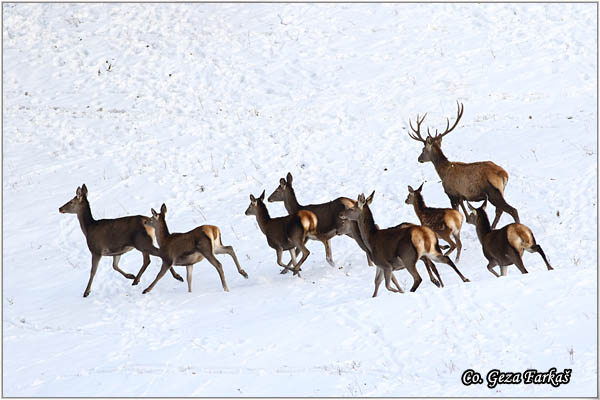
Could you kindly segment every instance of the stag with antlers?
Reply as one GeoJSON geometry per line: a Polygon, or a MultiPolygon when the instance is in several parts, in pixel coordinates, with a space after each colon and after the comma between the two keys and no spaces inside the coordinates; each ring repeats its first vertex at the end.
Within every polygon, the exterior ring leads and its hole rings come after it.
{"type": "Polygon", "coordinates": [[[454,209],[458,209],[459,203],[466,217],[468,213],[463,202],[464,200],[473,201],[482,201],[487,198],[496,208],[496,213],[492,226],[493,230],[500,219],[502,212],[506,212],[514,218],[515,222],[519,224],[519,218],[517,210],[508,204],[504,198],[504,190],[508,180],[508,174],[503,168],[490,161],[468,163],[448,161],[441,148],[443,137],[453,131],[462,117],[464,108],[462,104],[457,102],[458,108],[457,117],[452,127],[448,118],[446,129],[440,134],[437,129],[432,137],[428,127],[426,139],[422,137],[420,130],[427,113],[420,118],[417,114],[416,129],[409,119],[409,123],[412,133],[408,133],[411,138],[424,144],[422,152],[418,159],[419,163],[432,162],[441,180],[445,192],[448,196],[454,209]]]}

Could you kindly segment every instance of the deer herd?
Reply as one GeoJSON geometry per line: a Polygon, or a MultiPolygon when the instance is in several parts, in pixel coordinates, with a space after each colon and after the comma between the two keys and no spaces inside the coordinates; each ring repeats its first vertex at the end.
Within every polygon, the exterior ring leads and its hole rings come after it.
{"type": "MultiPolygon", "coordinates": [[[[402,223],[393,227],[382,229],[376,224],[370,208],[375,192],[366,197],[361,193],[356,200],[344,196],[323,204],[299,205],[293,186],[293,177],[289,172],[268,198],[268,202],[283,202],[289,216],[271,218],[265,203],[265,190],[258,198],[250,193],[250,203],[245,214],[254,216],[270,247],[276,251],[278,265],[283,268],[280,273],[291,272],[300,277],[301,267],[311,253],[305,245],[308,239],[323,242],[327,262],[334,267],[330,242],[335,235],[350,236],[366,254],[368,264],[376,266],[374,298],[383,279],[387,290],[394,292],[403,292],[394,275],[395,270],[406,269],[414,279],[410,292],[416,291],[422,280],[416,268],[419,259],[423,262],[433,284],[439,287],[444,286],[434,261],[449,265],[465,283],[469,281],[447,255],[456,250],[455,262],[459,263],[462,247],[460,233],[463,223],[463,216],[459,211],[459,204],[465,214],[467,223],[474,225],[490,272],[499,277],[494,267],[499,265],[502,276],[506,275],[508,266],[515,264],[521,273],[527,273],[522,258],[524,250],[539,253],[548,270],[552,269],[541,247],[536,241],[531,230],[520,222],[517,210],[508,204],[503,196],[509,175],[504,169],[490,161],[468,163],[448,161],[442,150],[442,138],[456,128],[463,114],[464,107],[458,102],[457,120],[451,125],[449,118],[444,132],[431,134],[428,127],[425,139],[420,130],[427,114],[416,118],[416,129],[409,119],[410,138],[423,143],[423,149],[418,159],[419,163],[432,162],[451,204],[451,208],[428,208],[421,193],[423,183],[416,190],[409,186],[405,203],[412,205],[421,225],[402,223]],[[503,211],[510,214],[516,222],[495,230],[503,211]],[[488,201],[495,206],[495,217],[491,226],[486,211],[488,201]],[[448,243],[447,251],[443,254],[438,238],[448,243]],[[289,251],[290,261],[286,264],[283,260],[283,251],[289,251]],[[480,207],[473,207],[468,201],[484,201],[480,207]],[[465,200],[471,213],[463,206],[465,200]]],[[[218,272],[224,290],[229,291],[221,262],[216,258],[216,254],[228,254],[233,260],[239,273],[247,280],[248,274],[241,268],[233,247],[222,244],[220,228],[212,225],[203,225],[185,233],[170,233],[166,221],[167,206],[163,203],[159,213],[151,209],[152,216],[130,216],[112,219],[94,220],[87,197],[88,192],[85,184],[77,188],[75,197],[60,208],[58,212],[76,214],[92,255],[92,262],[89,280],[83,296],[88,297],[101,256],[113,256],[113,268],[137,285],[150,262],[150,255],[161,258],[162,266],[156,278],[142,293],[149,293],[168,270],[175,279],[183,282],[183,278],[175,272],[173,265],[186,266],[188,291],[192,291],[192,266],[206,258],[218,272]],[[126,273],[118,266],[121,255],[135,248],[143,254],[143,263],[137,275],[126,273]]]]}

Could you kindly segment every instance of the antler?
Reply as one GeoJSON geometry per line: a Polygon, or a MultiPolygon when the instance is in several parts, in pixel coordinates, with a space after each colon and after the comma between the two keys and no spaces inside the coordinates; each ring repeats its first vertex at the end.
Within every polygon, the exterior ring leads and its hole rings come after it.
{"type": "MultiPolygon", "coordinates": [[[[448,117],[447,120],[447,126],[444,132],[440,134],[438,132],[436,128],[435,138],[440,138],[446,135],[452,131],[457,125],[462,116],[464,109],[464,108],[463,104],[457,101],[457,108],[458,106],[457,117],[455,123],[453,124],[451,128],[450,127],[450,123],[448,117]]],[[[428,133],[429,135],[429,130],[428,133]]]]}
{"type": "Polygon", "coordinates": [[[420,129],[421,125],[425,118],[427,114],[426,112],[421,119],[417,113],[417,119],[416,123],[417,125],[417,129],[414,128],[410,119],[409,120],[409,124],[411,129],[414,133],[414,135],[409,132],[408,134],[412,139],[425,143],[425,139],[423,139],[420,133],[420,129]]]}

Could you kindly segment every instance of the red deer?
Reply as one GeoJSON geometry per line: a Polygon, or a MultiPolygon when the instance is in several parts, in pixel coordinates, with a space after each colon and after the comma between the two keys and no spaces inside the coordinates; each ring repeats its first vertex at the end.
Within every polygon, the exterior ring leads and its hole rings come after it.
{"type": "Polygon", "coordinates": [[[409,124],[413,134],[408,133],[411,138],[425,144],[422,152],[418,159],[419,163],[432,162],[442,182],[443,187],[450,200],[453,209],[458,209],[458,203],[462,207],[465,217],[468,213],[463,202],[464,200],[475,201],[480,201],[486,198],[496,207],[496,215],[492,225],[493,230],[501,217],[502,212],[508,212],[518,224],[519,218],[517,210],[508,204],[504,198],[504,190],[508,180],[508,174],[503,168],[490,161],[468,163],[448,161],[441,148],[442,138],[453,130],[457,125],[462,116],[464,108],[461,104],[457,102],[458,106],[457,118],[451,128],[449,119],[447,119],[447,127],[443,133],[438,133],[437,128],[435,135],[431,136],[428,128],[428,135],[425,139],[421,136],[420,127],[427,114],[421,118],[417,115],[416,130],[409,119],[409,124]]]}
{"type": "Polygon", "coordinates": [[[371,257],[377,268],[373,297],[376,297],[380,283],[385,277],[385,284],[387,289],[393,292],[403,292],[393,275],[393,271],[406,268],[412,276],[414,281],[410,291],[415,292],[422,280],[416,268],[416,263],[420,258],[426,263],[431,278],[429,268],[433,269],[439,279],[439,275],[431,259],[450,265],[465,282],[470,282],[460,272],[449,257],[443,255],[439,246],[437,237],[433,231],[426,227],[405,223],[392,228],[380,229],[375,224],[369,205],[373,201],[374,191],[366,200],[364,194],[359,195],[357,203],[352,207],[339,214],[341,218],[357,221],[361,235],[370,252],[371,257]],[[390,282],[393,282],[397,290],[391,287],[390,282]]]}
{"type": "Polygon", "coordinates": [[[490,227],[489,219],[485,210],[487,203],[486,199],[480,208],[475,208],[469,203],[467,203],[472,213],[467,216],[467,223],[475,225],[478,237],[482,247],[484,255],[488,261],[487,269],[497,277],[501,276],[492,268],[499,265],[502,277],[506,275],[508,266],[514,264],[523,274],[527,273],[522,258],[524,250],[532,253],[536,252],[540,254],[546,265],[548,270],[553,270],[546,258],[541,246],[537,244],[532,232],[527,226],[517,223],[512,223],[500,229],[496,230],[490,227]]]}
{"type": "Polygon", "coordinates": [[[233,259],[238,271],[244,278],[248,279],[247,273],[241,268],[232,246],[224,246],[221,240],[221,232],[217,226],[209,225],[203,225],[185,233],[170,233],[165,220],[167,209],[166,205],[162,203],[160,214],[151,208],[152,217],[145,221],[145,225],[155,229],[157,241],[164,260],[160,271],[154,281],[144,290],[143,294],[150,292],[155,285],[173,265],[186,266],[188,290],[191,293],[193,264],[200,262],[205,258],[215,267],[219,275],[224,291],[229,291],[225,278],[222,265],[214,254],[228,254],[233,259]]]}
{"type": "MultiPolygon", "coordinates": [[[[100,259],[104,256],[113,256],[113,269],[120,273],[128,279],[134,279],[133,285],[137,285],[146,268],[150,263],[149,255],[160,256],[160,252],[153,244],[155,233],[153,229],[143,224],[150,218],[143,216],[130,216],[113,219],[105,219],[95,220],[92,215],[89,202],[87,198],[88,191],[85,184],[77,188],[75,197],[58,209],[60,213],[67,213],[76,214],[90,251],[92,255],[92,265],[88,284],[82,297],[88,297],[91,287],[100,259]],[[118,266],[121,255],[135,248],[143,253],[143,265],[137,276],[122,271],[118,266]]],[[[171,273],[174,278],[183,282],[183,278],[172,269],[171,273]]]]}
{"type": "Polygon", "coordinates": [[[455,249],[457,249],[457,255],[455,261],[458,262],[460,257],[462,246],[460,238],[460,230],[462,226],[463,218],[462,214],[457,210],[449,208],[434,208],[426,206],[421,192],[423,184],[418,189],[414,190],[409,184],[408,189],[408,195],[404,203],[413,205],[415,212],[421,223],[421,225],[426,226],[431,229],[442,239],[450,244],[450,249],[444,254],[447,256],[455,249]],[[450,238],[451,234],[455,241],[450,238]]]}
{"type": "Polygon", "coordinates": [[[312,211],[302,210],[284,217],[271,218],[264,203],[265,191],[263,191],[260,197],[256,199],[251,193],[250,198],[250,204],[245,213],[247,215],[255,215],[258,224],[261,230],[266,237],[269,246],[277,251],[277,263],[284,268],[280,273],[286,273],[290,268],[290,264],[294,265],[293,274],[299,276],[300,267],[304,263],[310,252],[305,246],[306,238],[310,235],[315,235],[317,231],[318,220],[316,216],[312,211]],[[284,250],[290,250],[291,261],[287,265],[282,262],[282,255],[284,250]],[[296,263],[296,248],[300,249],[303,255],[300,261],[296,263]]]}
{"type": "MultiPolygon", "coordinates": [[[[330,239],[337,235],[346,235],[352,237],[365,252],[366,248],[360,235],[356,222],[340,220],[339,215],[340,212],[351,207],[355,204],[355,200],[344,197],[340,197],[327,203],[306,205],[300,205],[297,200],[294,190],[292,186],[293,178],[289,171],[285,179],[281,178],[279,186],[275,190],[268,198],[268,202],[283,202],[286,209],[290,215],[294,214],[301,210],[307,210],[312,212],[316,215],[318,222],[317,232],[313,235],[309,234],[308,239],[321,241],[325,245],[326,260],[332,266],[334,266],[331,252],[330,239]]],[[[368,262],[370,266],[373,264],[369,257],[368,262]]]]}

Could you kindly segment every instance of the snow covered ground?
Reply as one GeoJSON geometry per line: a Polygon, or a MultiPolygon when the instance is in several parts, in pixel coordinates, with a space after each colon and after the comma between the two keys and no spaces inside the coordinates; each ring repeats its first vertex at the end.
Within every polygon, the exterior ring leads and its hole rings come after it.
{"type": "MultiPolygon", "coordinates": [[[[13,4],[3,3],[3,396],[597,396],[597,4],[13,4]],[[465,113],[457,129],[444,140],[444,152],[453,161],[493,160],[510,174],[506,197],[534,233],[556,270],[548,272],[538,254],[525,254],[526,276],[511,267],[507,277],[497,279],[489,273],[473,225],[463,225],[463,255],[458,267],[472,282],[464,284],[447,266],[438,266],[447,287],[438,290],[429,280],[421,263],[418,268],[424,280],[416,293],[394,294],[382,288],[378,297],[371,299],[375,269],[367,266],[364,253],[347,236],[331,240],[336,269],[326,263],[322,244],[311,241],[302,279],[279,274],[274,251],[269,248],[253,217],[244,216],[249,194],[271,193],[289,170],[294,176],[295,190],[302,205],[377,190],[372,207],[376,222],[383,227],[418,219],[404,202],[408,185],[424,184],[425,201],[431,206],[450,206],[433,166],[416,162],[422,146],[406,136],[407,120],[428,111],[427,126],[439,128],[456,113],[456,99],[464,103],[465,113]],[[242,279],[229,257],[220,255],[231,292],[223,292],[215,269],[205,261],[195,266],[193,292],[167,274],[147,296],[140,293],[155,277],[161,262],[155,257],[137,287],[112,269],[110,258],[103,257],[89,297],[81,297],[89,276],[91,258],[75,216],[57,213],[83,182],[87,185],[93,215],[98,219],[144,214],[166,202],[170,230],[182,232],[207,223],[220,226],[224,243],[232,245],[250,279],[242,279]],[[460,376],[468,367],[484,375],[491,369],[518,372],[531,368],[546,371],[572,369],[571,383],[555,388],[550,385],[462,385],[460,376]]],[[[122,256],[121,269],[136,274],[143,258],[138,251],[122,256]]],[[[405,290],[413,283],[406,270],[395,273],[405,290]]],[[[268,204],[272,216],[286,215],[282,203],[268,204]]],[[[504,213],[499,226],[514,222],[504,213]]]]}

